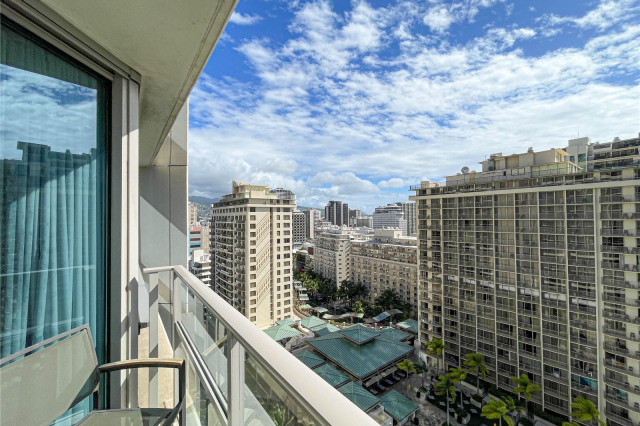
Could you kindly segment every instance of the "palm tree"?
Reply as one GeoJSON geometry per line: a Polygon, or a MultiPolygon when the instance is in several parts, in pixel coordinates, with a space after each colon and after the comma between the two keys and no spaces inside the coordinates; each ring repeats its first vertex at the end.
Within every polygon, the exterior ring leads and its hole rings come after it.
{"type": "Polygon", "coordinates": [[[476,376],[476,387],[477,389],[476,394],[479,395],[479,379],[481,375],[483,379],[489,374],[489,370],[485,363],[484,363],[482,354],[478,353],[468,353],[466,357],[464,364],[468,371],[476,376]]]}
{"type": "Polygon", "coordinates": [[[513,418],[518,418],[518,422],[516,422],[516,426],[519,422],[519,413],[523,413],[527,411],[526,410],[525,407],[518,405],[517,404],[515,400],[511,397],[503,397],[502,399],[504,402],[507,408],[507,413],[513,418]]]}
{"type": "Polygon", "coordinates": [[[364,313],[364,305],[362,301],[360,300],[359,300],[355,302],[355,305],[353,311],[356,313],[364,313]]]}
{"type": "Polygon", "coordinates": [[[428,354],[437,358],[437,367],[440,371],[440,362],[442,358],[444,350],[446,347],[442,339],[438,338],[434,338],[426,345],[427,353],[428,354]]]}
{"type": "Polygon", "coordinates": [[[409,373],[409,372],[416,373],[416,369],[413,363],[413,362],[410,361],[406,359],[404,359],[404,360],[397,364],[397,367],[406,372],[406,376],[408,379],[409,373]]]}
{"type": "Polygon", "coordinates": [[[595,404],[590,400],[580,396],[576,397],[571,405],[572,410],[571,415],[572,418],[580,422],[586,422],[591,423],[595,420],[600,426],[605,426],[605,424],[599,417],[600,414],[595,404]]]}
{"type": "Polygon", "coordinates": [[[434,391],[437,395],[442,396],[446,396],[447,425],[450,425],[449,402],[455,403],[456,397],[455,383],[454,382],[449,374],[445,374],[438,377],[439,381],[434,384],[434,391]]]}
{"type": "MultiPolygon", "coordinates": [[[[465,380],[467,372],[461,367],[452,368],[454,367],[450,368],[448,375],[449,374],[450,375],[455,386],[465,380]]],[[[460,403],[459,405],[461,409],[462,407],[462,402],[463,398],[462,394],[462,390],[460,387],[460,403]]]]}
{"type": "Polygon", "coordinates": [[[420,374],[421,376],[421,387],[424,387],[424,374],[427,370],[427,367],[423,361],[421,361],[414,365],[416,372],[416,374],[420,374]]]}
{"type": "Polygon", "coordinates": [[[524,395],[527,406],[527,410],[530,411],[530,401],[533,392],[537,392],[541,391],[541,387],[536,384],[531,382],[527,374],[523,374],[519,377],[515,376],[510,379],[517,384],[512,391],[515,393],[524,395]]]}
{"type": "Polygon", "coordinates": [[[268,412],[271,419],[276,426],[288,426],[292,424],[294,420],[294,417],[290,415],[285,407],[277,405],[268,412]]]}
{"type": "Polygon", "coordinates": [[[488,403],[483,406],[481,414],[484,417],[488,419],[499,419],[499,425],[502,426],[502,421],[503,419],[507,422],[508,426],[513,426],[513,421],[507,413],[507,407],[504,401],[497,399],[491,399],[488,403]]]}

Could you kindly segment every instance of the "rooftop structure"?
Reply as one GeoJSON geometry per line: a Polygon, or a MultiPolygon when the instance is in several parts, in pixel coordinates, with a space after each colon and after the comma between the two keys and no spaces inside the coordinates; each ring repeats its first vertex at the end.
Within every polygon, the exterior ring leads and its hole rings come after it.
{"type": "Polygon", "coordinates": [[[347,376],[343,374],[330,364],[326,364],[326,363],[312,370],[334,387],[338,387],[350,381],[350,380],[347,376]]]}
{"type": "Polygon", "coordinates": [[[395,390],[391,390],[380,398],[380,401],[384,408],[384,411],[396,420],[400,424],[404,424],[416,412],[419,407],[419,405],[415,403],[405,396],[395,390]]]}
{"type": "Polygon", "coordinates": [[[376,332],[368,333],[362,332],[362,325],[356,325],[317,338],[309,342],[312,347],[358,380],[365,380],[396,364],[413,351],[413,347],[400,342],[393,338],[376,332]]]}
{"type": "Polygon", "coordinates": [[[350,382],[337,389],[362,410],[366,412],[373,408],[380,403],[380,399],[375,396],[355,382],[350,382]]]}

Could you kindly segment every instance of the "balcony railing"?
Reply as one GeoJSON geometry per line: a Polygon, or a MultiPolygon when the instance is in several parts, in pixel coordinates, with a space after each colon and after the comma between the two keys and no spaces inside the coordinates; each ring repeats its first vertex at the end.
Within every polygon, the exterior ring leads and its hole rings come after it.
{"type": "MultiPolygon", "coordinates": [[[[157,357],[160,326],[164,328],[176,356],[187,359],[188,372],[187,387],[191,403],[187,408],[187,424],[221,424],[225,425],[272,424],[270,413],[277,412],[292,423],[327,425],[377,424],[374,420],[257,327],[181,265],[144,269],[143,274],[150,293],[149,322],[149,345],[151,357],[157,357]]],[[[150,372],[149,394],[151,402],[158,394],[158,382],[154,372],[150,372]]]]}

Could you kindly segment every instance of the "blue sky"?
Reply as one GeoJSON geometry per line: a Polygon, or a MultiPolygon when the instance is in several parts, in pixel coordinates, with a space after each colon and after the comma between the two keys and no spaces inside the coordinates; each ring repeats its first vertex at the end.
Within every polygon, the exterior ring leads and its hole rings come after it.
{"type": "Polygon", "coordinates": [[[322,207],[328,200],[339,199],[370,213],[376,205],[408,199],[408,186],[426,179],[439,181],[466,166],[476,170],[480,161],[493,152],[511,153],[565,146],[568,139],[581,135],[602,142],[636,136],[640,130],[640,4],[639,0],[571,1],[430,0],[426,1],[293,1],[257,0],[240,1],[190,98],[190,194],[216,197],[229,192],[232,179],[294,190],[301,205],[322,207]]]}

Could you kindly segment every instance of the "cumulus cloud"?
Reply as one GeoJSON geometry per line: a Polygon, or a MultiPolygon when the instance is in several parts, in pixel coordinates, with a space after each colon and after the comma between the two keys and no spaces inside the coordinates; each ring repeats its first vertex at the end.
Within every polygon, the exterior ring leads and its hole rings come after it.
{"type": "Polygon", "coordinates": [[[234,12],[229,20],[229,22],[237,25],[241,25],[245,26],[252,25],[262,20],[262,17],[255,15],[243,14],[238,12],[234,12]]]}
{"type": "Polygon", "coordinates": [[[637,17],[636,14],[640,8],[639,4],[634,0],[604,0],[594,9],[584,15],[579,17],[569,16],[560,16],[553,14],[545,15],[539,19],[547,23],[551,26],[555,26],[565,24],[571,24],[583,29],[594,28],[600,31],[605,30],[615,25],[619,25],[623,21],[630,21],[637,17]]]}
{"type": "MultiPolygon", "coordinates": [[[[548,46],[531,56],[522,49],[523,41],[537,39],[542,45],[550,28],[565,29],[577,24],[558,21],[553,28],[544,20],[528,27],[512,25],[481,28],[477,37],[459,41],[445,33],[454,23],[472,21],[482,8],[505,7],[492,0],[456,2],[447,10],[452,22],[433,24],[432,33],[426,36],[423,17],[443,6],[438,0],[426,4],[403,2],[380,8],[363,1],[355,2],[347,12],[336,12],[327,1],[311,1],[292,7],[288,38],[278,41],[258,37],[236,41],[235,52],[246,60],[249,80],[229,74],[223,77],[203,76],[190,97],[190,189],[201,195],[217,196],[229,192],[231,179],[289,188],[298,195],[299,204],[322,207],[329,199],[340,199],[369,212],[377,205],[406,200],[409,195],[405,188],[424,178],[439,180],[467,166],[474,169],[486,154],[565,146],[566,140],[580,133],[602,141],[637,135],[640,64],[640,26],[627,16],[609,14],[617,24],[602,32],[594,24],[573,47],[548,46]]],[[[585,17],[605,7],[602,2],[578,19],[597,21],[585,17]]]]}
{"type": "Polygon", "coordinates": [[[383,180],[378,182],[378,186],[381,188],[401,188],[407,186],[411,185],[409,184],[416,182],[405,182],[405,180],[401,178],[392,178],[388,180],[383,180]]]}
{"type": "Polygon", "coordinates": [[[449,27],[455,20],[454,16],[449,13],[447,7],[443,6],[437,6],[428,10],[426,14],[423,19],[424,24],[428,26],[432,31],[439,33],[446,31],[449,27]]]}

